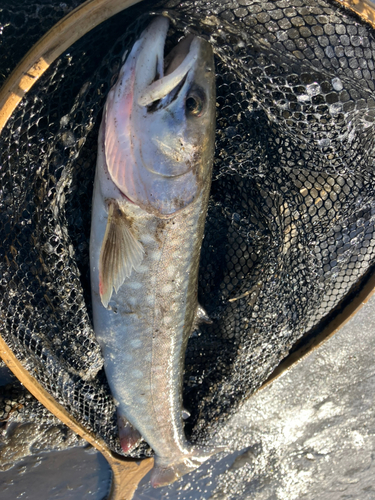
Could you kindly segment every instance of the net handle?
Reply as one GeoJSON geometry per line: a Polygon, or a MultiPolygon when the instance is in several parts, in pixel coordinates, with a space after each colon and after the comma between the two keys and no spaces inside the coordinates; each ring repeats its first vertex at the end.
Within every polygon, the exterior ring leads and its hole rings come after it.
{"type": "MultiPolygon", "coordinates": [[[[88,0],[70,13],[61,20],[39,40],[20,62],[6,81],[0,91],[0,133],[22,99],[48,68],[60,55],[85,34],[114,15],[142,0],[88,0]]],[[[131,500],[140,481],[153,466],[153,458],[138,461],[126,459],[111,452],[103,440],[98,439],[77,421],[55,400],[23,366],[0,335],[0,356],[8,367],[26,388],[32,394],[53,414],[73,431],[78,434],[104,455],[112,470],[112,478],[111,489],[108,500],[131,500]]]]}

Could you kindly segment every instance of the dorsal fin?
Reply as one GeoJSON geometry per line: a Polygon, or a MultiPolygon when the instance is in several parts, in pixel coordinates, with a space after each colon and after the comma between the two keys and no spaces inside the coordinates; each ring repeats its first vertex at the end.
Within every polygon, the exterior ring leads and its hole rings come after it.
{"type": "Polygon", "coordinates": [[[116,293],[127,277],[131,275],[133,269],[142,262],[144,251],[142,244],[136,238],[128,220],[116,201],[112,200],[109,204],[108,211],[108,219],[105,233],[100,253],[99,264],[99,289],[101,300],[104,306],[107,307],[114,289],[116,293]]]}

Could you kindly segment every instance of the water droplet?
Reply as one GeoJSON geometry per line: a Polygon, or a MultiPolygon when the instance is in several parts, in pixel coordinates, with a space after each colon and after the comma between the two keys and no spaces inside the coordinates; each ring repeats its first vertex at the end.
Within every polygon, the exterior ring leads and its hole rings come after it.
{"type": "Polygon", "coordinates": [[[341,78],[336,77],[332,79],[331,82],[334,89],[334,90],[339,91],[341,91],[343,89],[343,85],[340,79],[341,78]]]}
{"type": "Polygon", "coordinates": [[[315,96],[322,93],[320,85],[316,82],[306,86],[306,91],[309,96],[315,96]]]}
{"type": "Polygon", "coordinates": [[[68,125],[69,121],[69,115],[66,115],[62,117],[60,121],[60,126],[62,127],[66,127],[68,125]]]}
{"type": "Polygon", "coordinates": [[[327,147],[329,147],[331,142],[330,139],[326,138],[322,139],[321,139],[317,141],[318,146],[322,148],[327,147]]]}
{"type": "Polygon", "coordinates": [[[301,102],[309,101],[310,100],[310,96],[307,94],[297,95],[297,100],[301,102]]]}
{"type": "Polygon", "coordinates": [[[75,143],[75,138],[74,134],[70,131],[66,131],[68,132],[64,132],[61,137],[63,143],[65,147],[70,147],[74,145],[75,143]]]}
{"type": "Polygon", "coordinates": [[[339,114],[342,110],[342,103],[334,103],[329,106],[329,111],[331,115],[335,115],[339,114]]]}

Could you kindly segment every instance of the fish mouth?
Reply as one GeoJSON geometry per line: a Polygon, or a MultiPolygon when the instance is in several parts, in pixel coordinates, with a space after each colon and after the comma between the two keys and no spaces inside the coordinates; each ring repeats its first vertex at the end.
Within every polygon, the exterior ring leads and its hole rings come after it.
{"type": "Polygon", "coordinates": [[[199,51],[199,41],[197,37],[193,35],[188,35],[181,40],[164,59],[164,50],[169,24],[167,17],[158,17],[143,34],[141,54],[138,60],[136,68],[136,80],[139,85],[139,92],[136,98],[137,104],[144,107],[150,106],[168,96],[170,97],[169,101],[176,96],[182,87],[188,73],[198,59],[199,51]]]}

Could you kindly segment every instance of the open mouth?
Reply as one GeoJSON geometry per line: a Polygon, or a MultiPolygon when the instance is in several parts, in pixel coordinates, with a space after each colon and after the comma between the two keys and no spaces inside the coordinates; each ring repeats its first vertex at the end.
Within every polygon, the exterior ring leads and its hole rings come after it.
{"type": "MultiPolygon", "coordinates": [[[[179,95],[180,92],[186,81],[187,76],[185,73],[185,75],[182,79],[176,86],[173,90],[170,91],[167,95],[162,98],[158,99],[147,105],[147,110],[150,114],[151,113],[163,107],[168,105],[174,101],[179,95]]],[[[158,76],[155,80],[155,82],[158,78],[158,76]]]]}
{"type": "Polygon", "coordinates": [[[150,82],[140,89],[137,101],[140,106],[148,106],[167,97],[169,101],[175,97],[180,89],[187,74],[198,58],[199,46],[199,42],[195,36],[189,35],[181,40],[164,59],[164,49],[168,28],[169,22],[167,18],[162,17],[153,22],[153,30],[146,30],[143,35],[142,54],[137,64],[136,73],[136,80],[143,83],[150,82]]]}

